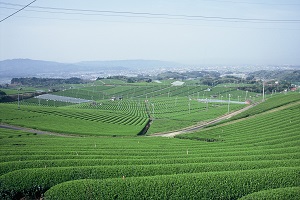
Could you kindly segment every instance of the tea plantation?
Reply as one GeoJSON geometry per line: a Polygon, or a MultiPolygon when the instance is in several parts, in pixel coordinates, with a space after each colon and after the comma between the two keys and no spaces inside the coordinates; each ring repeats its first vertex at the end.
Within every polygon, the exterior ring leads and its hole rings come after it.
{"type": "MultiPolygon", "coordinates": [[[[210,98],[203,93],[206,88],[182,87],[176,89],[165,86],[137,86],[133,88],[108,86],[100,84],[79,89],[66,90],[64,95],[87,99],[88,95],[103,88],[108,88],[102,91],[104,95],[130,96],[119,101],[110,101],[105,98],[97,100],[93,103],[56,105],[47,102],[42,103],[34,100],[22,101],[19,110],[16,103],[0,103],[1,112],[0,117],[1,123],[11,125],[11,129],[0,128],[0,187],[1,199],[120,199],[295,199],[299,198],[300,176],[300,93],[280,94],[268,97],[265,101],[221,124],[192,133],[179,135],[174,138],[152,137],[151,133],[174,130],[214,118],[227,113],[230,105],[230,111],[242,108],[246,105],[223,103],[202,103],[194,100],[198,98],[210,98]],[[137,136],[150,120],[152,123],[146,136],[137,136]],[[43,130],[50,134],[37,134],[31,129],[43,130]],[[14,130],[19,127],[27,127],[22,130],[14,130]],[[173,97],[171,93],[179,95],[173,97]]],[[[240,93],[233,97],[237,101],[243,91],[238,91],[231,88],[218,88],[224,99],[228,93],[240,93]]]]}
{"type": "MultiPolygon", "coordinates": [[[[34,98],[28,99],[22,99],[18,102],[0,104],[0,109],[4,110],[9,115],[1,115],[0,120],[4,123],[42,130],[73,134],[98,135],[129,135],[131,136],[144,133],[144,128],[151,120],[151,125],[147,133],[150,134],[181,129],[198,123],[198,122],[210,120],[227,113],[228,107],[229,93],[231,96],[231,101],[236,100],[244,101],[240,97],[246,95],[245,91],[239,90],[235,88],[223,87],[208,88],[208,86],[177,86],[150,84],[146,85],[140,84],[133,84],[131,85],[120,82],[120,80],[109,80],[111,84],[107,84],[97,81],[91,85],[73,86],[70,89],[52,93],[58,96],[57,100],[50,100],[34,98]],[[60,97],[70,97],[91,100],[91,102],[78,104],[69,102],[59,101],[60,97]],[[210,102],[209,99],[220,99],[224,102],[210,102]],[[207,103],[198,101],[199,98],[207,99],[207,103]]],[[[230,103],[230,112],[241,109],[247,105],[243,104],[238,104],[230,103]]],[[[251,93],[254,101],[256,93],[247,92],[249,98],[251,93]]],[[[259,100],[259,96],[255,99],[259,100]]]]}

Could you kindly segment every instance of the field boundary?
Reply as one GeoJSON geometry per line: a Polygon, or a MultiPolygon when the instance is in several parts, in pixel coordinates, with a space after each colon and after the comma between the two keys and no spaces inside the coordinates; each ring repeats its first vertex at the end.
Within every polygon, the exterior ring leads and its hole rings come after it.
{"type": "Polygon", "coordinates": [[[15,125],[3,124],[1,122],[0,127],[1,128],[6,129],[17,130],[26,132],[31,133],[45,135],[49,135],[65,137],[76,137],[73,135],[69,134],[57,133],[53,132],[45,131],[34,129],[18,126],[15,125]]]}
{"type": "Polygon", "coordinates": [[[239,110],[232,112],[228,114],[223,115],[212,120],[204,122],[202,122],[199,124],[188,127],[178,130],[170,132],[156,133],[155,133],[149,136],[160,137],[173,137],[177,135],[194,132],[207,126],[213,124],[217,123],[223,120],[228,119],[255,106],[259,104],[261,102],[253,104],[252,104],[239,110]]]}
{"type": "MultiPolygon", "coordinates": [[[[252,104],[239,110],[229,113],[208,121],[202,122],[198,124],[184,128],[179,130],[169,132],[155,133],[147,136],[152,137],[174,137],[177,135],[188,133],[191,133],[198,130],[206,127],[209,125],[215,124],[223,120],[224,120],[228,119],[245,111],[257,105],[262,102],[257,102],[259,103],[252,104]]],[[[64,137],[80,137],[79,135],[75,135],[45,131],[13,125],[0,123],[0,128],[7,129],[18,130],[30,133],[49,135],[64,137]]],[[[264,114],[270,113],[285,109],[292,106],[300,104],[300,100],[296,102],[290,103],[267,111],[259,114],[259,115],[264,114]]],[[[219,125],[221,126],[238,122],[238,121],[245,120],[246,118],[241,118],[243,119],[239,119],[219,125]]],[[[247,119],[255,117],[256,115],[248,117],[247,118],[247,119]]],[[[151,120],[150,118],[150,122],[151,124],[151,120]]]]}
{"type": "MultiPolygon", "coordinates": [[[[236,115],[253,107],[257,105],[262,102],[257,102],[259,103],[253,104],[251,105],[239,110],[229,114],[224,115],[215,119],[211,120],[210,121],[201,123],[201,124],[189,127],[179,130],[171,132],[159,133],[157,133],[150,136],[170,137],[174,137],[177,135],[188,133],[191,133],[198,130],[206,127],[206,126],[214,124],[226,119],[228,119],[236,115]]],[[[257,114],[259,115],[262,115],[286,109],[293,106],[300,104],[300,101],[296,101],[298,102],[292,102],[285,105],[268,110],[262,113],[257,114]]],[[[256,117],[258,115],[255,115],[239,119],[222,124],[219,125],[222,126],[235,123],[243,120],[256,117]]]]}
{"type": "MultiPolygon", "coordinates": [[[[205,127],[208,125],[214,124],[223,120],[228,119],[240,113],[253,107],[258,104],[258,103],[247,106],[241,109],[225,115],[219,117],[209,121],[203,122],[199,124],[184,128],[176,131],[160,133],[156,133],[149,136],[166,137],[173,137],[180,134],[189,133],[205,127]]],[[[0,128],[16,130],[24,131],[26,132],[39,134],[50,135],[65,137],[74,137],[76,136],[70,134],[66,134],[40,130],[14,125],[0,123],[0,128]]],[[[144,129],[146,128],[149,122],[148,122],[144,129]]],[[[151,122],[151,117],[150,119],[150,124],[151,122]]]]}

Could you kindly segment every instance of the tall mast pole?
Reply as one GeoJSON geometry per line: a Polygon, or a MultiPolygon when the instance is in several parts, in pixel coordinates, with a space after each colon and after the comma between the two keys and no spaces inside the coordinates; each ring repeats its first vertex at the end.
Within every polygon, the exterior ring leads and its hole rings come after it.
{"type": "Polygon", "coordinates": [[[263,102],[265,99],[265,90],[264,79],[263,82],[263,102]]]}

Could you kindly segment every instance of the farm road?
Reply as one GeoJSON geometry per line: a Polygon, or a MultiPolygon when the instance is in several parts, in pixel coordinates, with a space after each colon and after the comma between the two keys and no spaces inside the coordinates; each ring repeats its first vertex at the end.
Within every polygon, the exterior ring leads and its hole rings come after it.
{"type": "MultiPolygon", "coordinates": [[[[200,129],[208,125],[213,124],[236,115],[258,104],[252,104],[240,110],[227,114],[207,122],[200,123],[200,124],[188,127],[177,131],[164,133],[157,133],[150,136],[170,137],[173,137],[180,134],[189,133],[200,129]]],[[[67,134],[56,133],[52,132],[39,130],[33,129],[28,128],[19,126],[4,124],[0,124],[0,128],[10,129],[15,130],[20,130],[26,132],[40,134],[52,135],[64,137],[74,137],[74,136],[67,134]]]]}
{"type": "Polygon", "coordinates": [[[257,102],[256,104],[252,104],[244,108],[222,116],[206,122],[201,123],[197,125],[191,126],[177,131],[164,133],[156,133],[151,135],[151,136],[160,137],[173,137],[180,134],[189,133],[193,132],[205,127],[205,126],[209,125],[214,124],[221,121],[232,117],[257,105],[257,102]]]}
{"type": "Polygon", "coordinates": [[[59,136],[64,137],[73,137],[75,136],[64,134],[51,132],[47,131],[43,131],[34,129],[27,128],[19,126],[4,124],[0,124],[0,128],[15,130],[18,130],[30,133],[42,134],[51,135],[59,136]]]}
{"type": "MultiPolygon", "coordinates": [[[[173,137],[180,134],[189,133],[196,131],[205,127],[208,125],[214,124],[221,121],[232,117],[255,106],[259,103],[257,103],[248,106],[244,108],[222,116],[209,121],[205,122],[179,130],[172,132],[157,133],[150,135],[153,137],[173,137]]],[[[17,130],[21,130],[27,132],[39,134],[43,134],[59,136],[66,137],[74,137],[76,136],[64,134],[51,132],[38,130],[12,125],[4,124],[0,124],[0,128],[3,128],[17,130]]],[[[277,108],[277,110],[287,107],[283,106],[282,108],[277,108]]],[[[274,110],[270,110],[272,111],[266,111],[269,112],[274,112],[274,110]]],[[[296,102],[297,105],[300,102],[296,102]]]]}

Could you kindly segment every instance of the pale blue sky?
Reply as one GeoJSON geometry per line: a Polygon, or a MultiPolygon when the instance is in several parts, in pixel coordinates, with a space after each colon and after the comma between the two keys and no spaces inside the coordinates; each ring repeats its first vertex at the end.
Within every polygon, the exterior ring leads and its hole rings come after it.
{"type": "MultiPolygon", "coordinates": [[[[107,1],[97,0],[63,0],[38,0],[31,6],[87,10],[128,12],[141,13],[151,13],[152,15],[125,14],[79,11],[74,11],[29,7],[10,18],[0,23],[0,60],[16,58],[25,58],[65,62],[75,62],[87,60],[149,59],[171,61],[188,64],[197,64],[201,65],[214,64],[240,65],[247,64],[261,65],[274,64],[300,64],[300,0],[294,0],[193,0],[111,0],[107,1]],[[177,15],[248,19],[260,19],[259,21],[218,19],[183,17],[177,15]],[[264,20],[299,20],[292,23],[288,21],[279,23],[264,20]],[[156,16],[152,14],[168,14],[169,16],[156,16]]],[[[20,7],[11,4],[28,4],[32,0],[0,0],[0,19],[4,18],[20,7]]]]}

